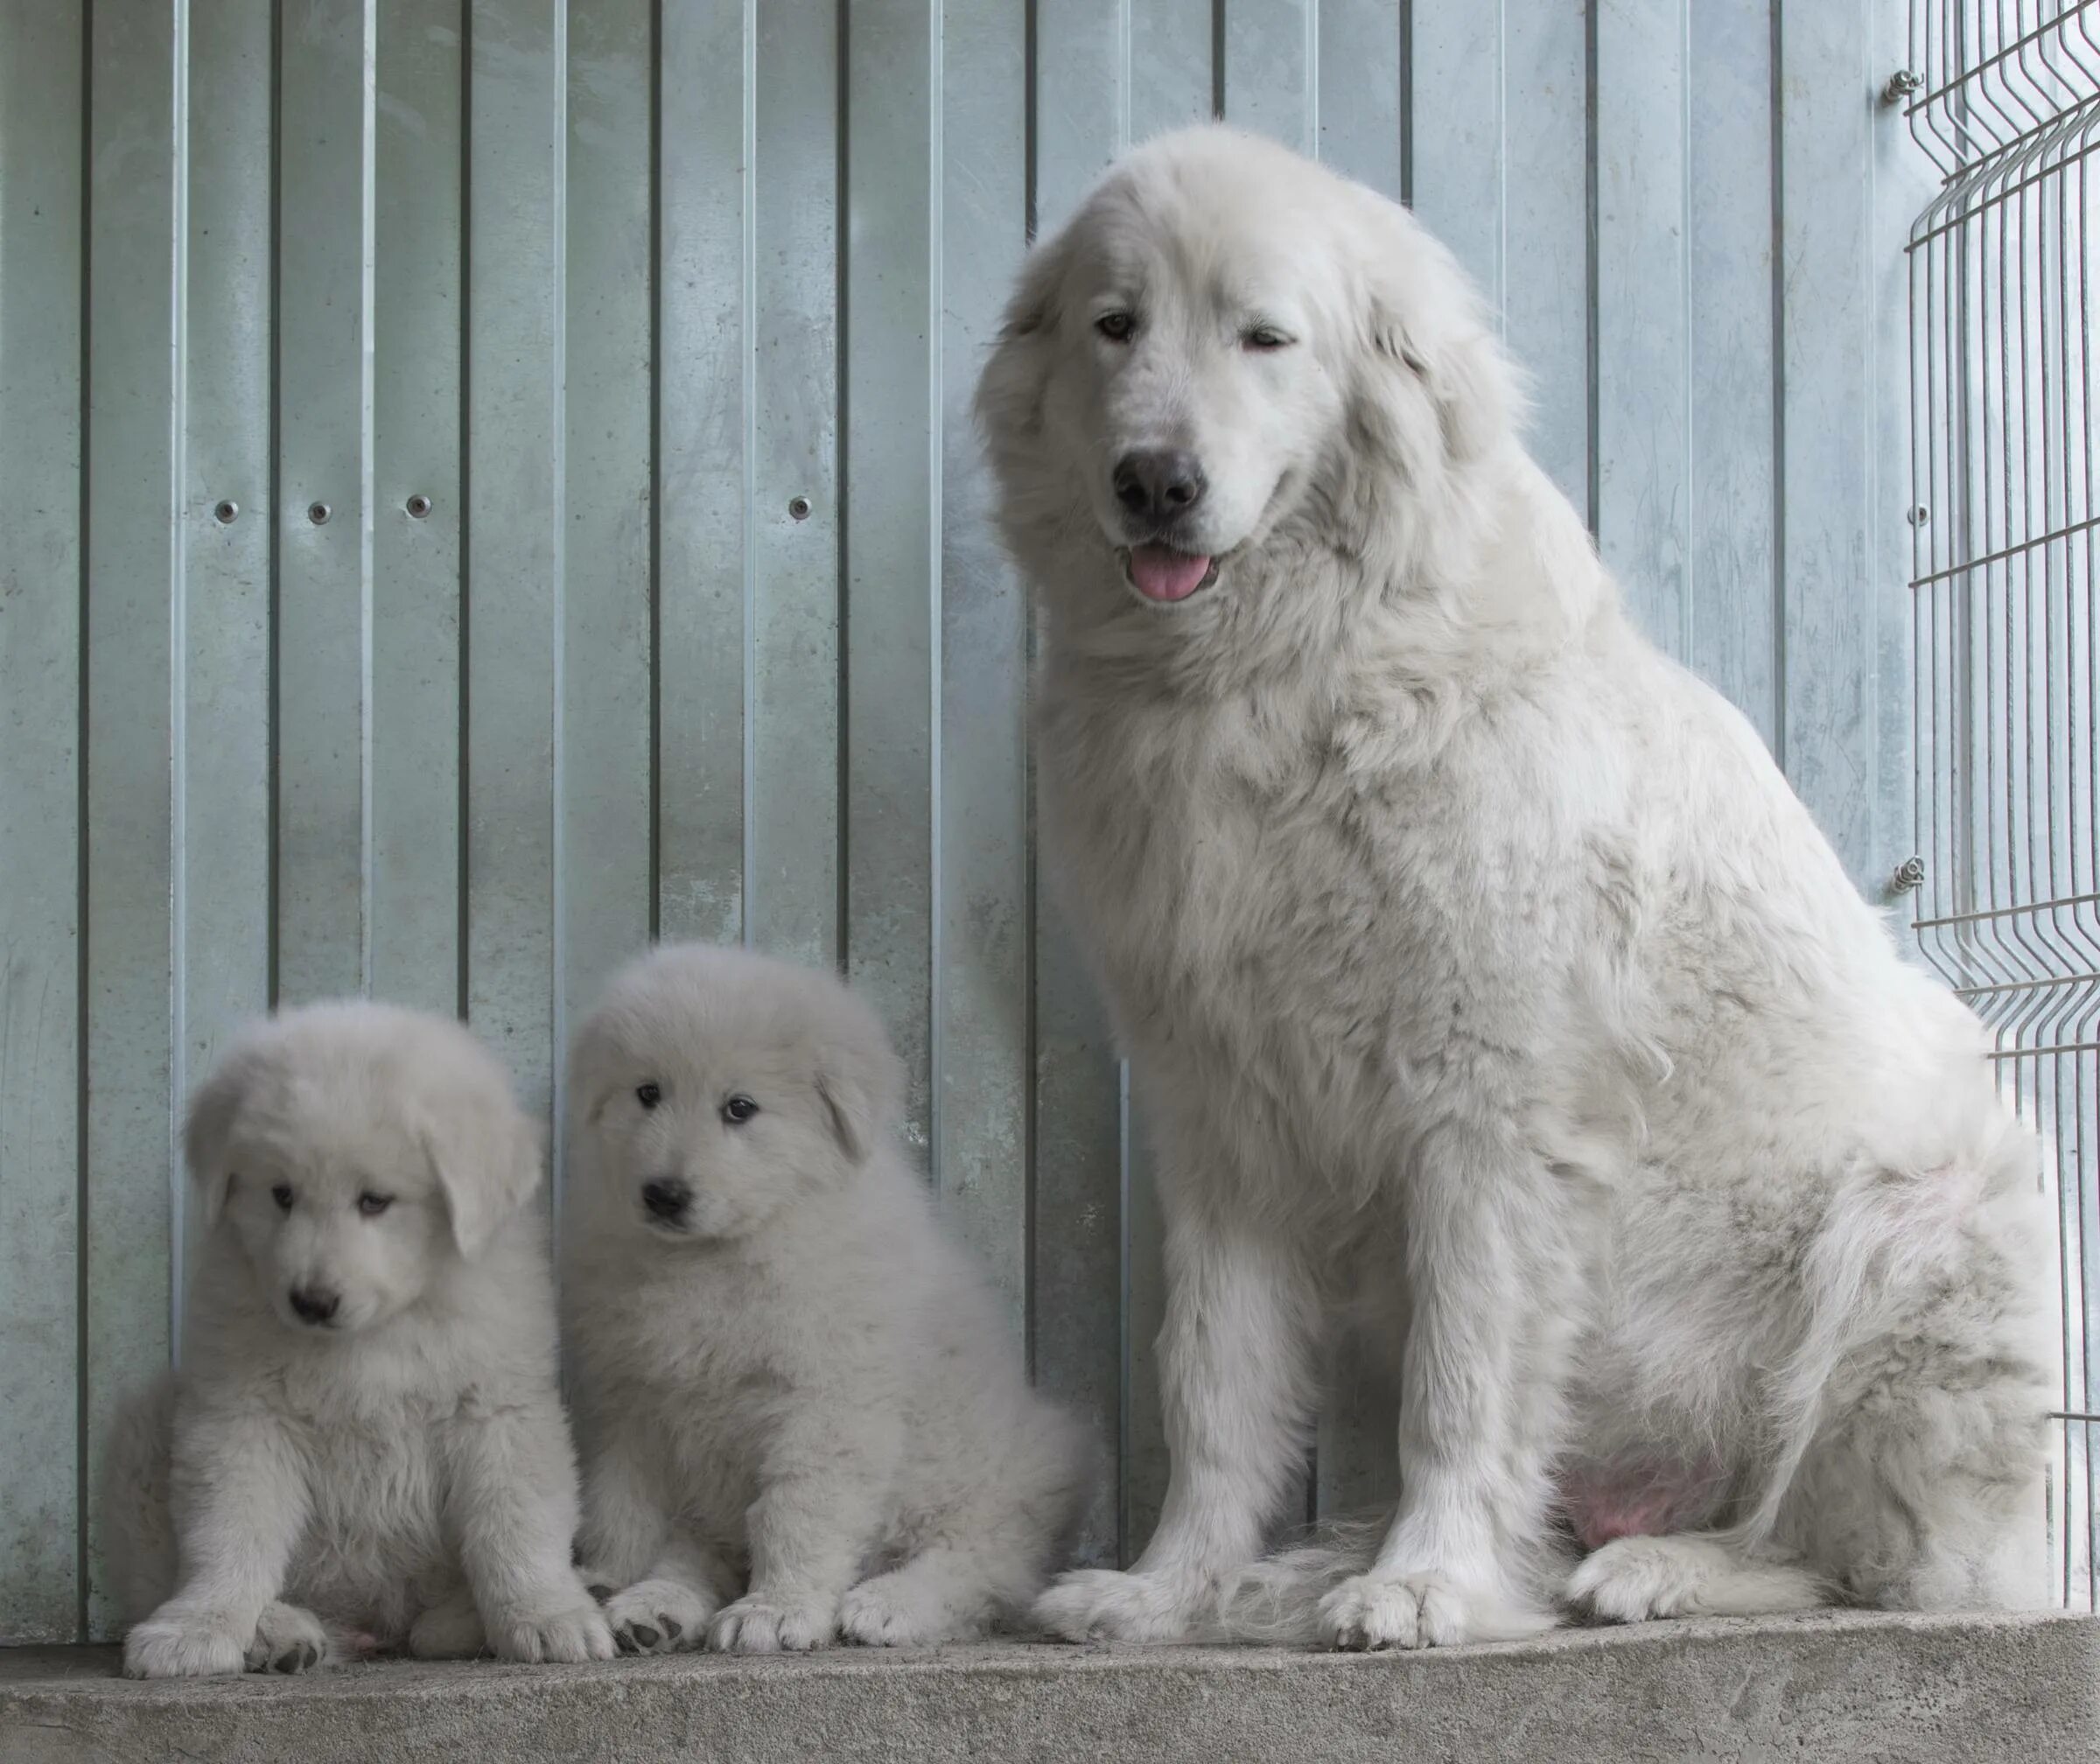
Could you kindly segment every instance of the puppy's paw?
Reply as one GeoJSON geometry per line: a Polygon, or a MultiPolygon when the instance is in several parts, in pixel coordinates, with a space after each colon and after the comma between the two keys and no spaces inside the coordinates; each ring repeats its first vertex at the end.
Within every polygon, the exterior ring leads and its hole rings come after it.
{"type": "Polygon", "coordinates": [[[656,1578],[645,1580],[612,1595],[605,1603],[605,1615],[619,1650],[624,1654],[658,1654],[694,1649],[704,1644],[708,1620],[714,1615],[721,1602],[677,1580],[656,1578]]]}
{"type": "Polygon", "coordinates": [[[422,1613],[411,1625],[407,1647],[412,1656],[426,1659],[458,1659],[476,1657],[489,1651],[488,1639],[479,1610],[469,1597],[451,1599],[422,1613]]]}
{"type": "Polygon", "coordinates": [[[244,1655],[245,1669],[253,1672],[270,1671],[288,1675],[308,1671],[333,1663],[329,1636],[318,1619],[304,1608],[282,1602],[274,1602],[265,1607],[244,1655]]]}
{"type": "Polygon", "coordinates": [[[1084,1569],[1064,1575],[1038,1599],[1032,1612],[1032,1621],[1049,1635],[1071,1642],[1107,1641],[1148,1642],[1179,1641],[1187,1635],[1194,1623],[1201,1596],[1186,1583],[1157,1574],[1084,1569]]]}
{"type": "Polygon", "coordinates": [[[1347,1580],[1321,1600],[1318,1614],[1320,1635],[1333,1648],[1356,1650],[1406,1649],[1516,1639],[1552,1628],[1551,1615],[1469,1587],[1452,1577],[1434,1572],[1411,1574],[1373,1572],[1347,1580]]]}
{"type": "Polygon", "coordinates": [[[571,1598],[509,1614],[488,1625],[488,1640],[499,1658],[528,1662],[578,1662],[613,1658],[616,1649],[610,1628],[598,1605],[585,1594],[579,1581],[571,1598]]]}
{"type": "Polygon", "coordinates": [[[956,1637],[959,1631],[953,1611],[922,1588],[914,1588],[906,1574],[892,1572],[873,1578],[851,1588],[840,1602],[839,1629],[843,1640],[864,1646],[898,1648],[928,1646],[956,1637]]]}
{"type": "Polygon", "coordinates": [[[708,1628],[707,1645],[714,1650],[750,1655],[806,1651],[827,1645],[836,1638],[837,1628],[836,1606],[833,1601],[754,1593],[723,1607],[708,1628]]]}
{"type": "Polygon", "coordinates": [[[248,1642],[254,1632],[209,1612],[170,1611],[167,1606],[130,1628],[124,1643],[124,1673],[136,1678],[195,1676],[240,1673],[246,1668],[248,1642]]]}

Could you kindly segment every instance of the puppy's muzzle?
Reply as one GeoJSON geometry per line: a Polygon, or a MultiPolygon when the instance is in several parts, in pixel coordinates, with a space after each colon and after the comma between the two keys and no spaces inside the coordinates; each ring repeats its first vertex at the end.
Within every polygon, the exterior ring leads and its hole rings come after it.
{"type": "Polygon", "coordinates": [[[643,1205],[653,1221],[673,1226],[682,1226],[692,1199],[692,1189],[683,1180],[672,1178],[657,1178],[645,1183],[640,1190],[643,1205]]]}
{"type": "Polygon", "coordinates": [[[332,1322],[340,1306],[340,1294],[324,1288],[315,1287],[298,1287],[290,1290],[288,1296],[291,1309],[303,1322],[314,1326],[324,1326],[332,1322]]]}

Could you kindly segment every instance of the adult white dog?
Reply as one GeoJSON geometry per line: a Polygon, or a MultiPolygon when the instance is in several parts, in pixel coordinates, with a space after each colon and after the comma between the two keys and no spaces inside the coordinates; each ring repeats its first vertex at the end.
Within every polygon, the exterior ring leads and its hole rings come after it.
{"type": "Polygon", "coordinates": [[[981,1631],[999,1616],[1026,1613],[1082,1493],[1084,1441],[1074,1422],[1029,1391],[1015,1344],[974,1269],[939,1228],[926,1186],[894,1145],[902,1072],[874,1015],[833,976],[736,950],[688,945],[660,948],[619,976],[578,1034],[571,1064],[577,1126],[565,1308],[570,1320],[586,1468],[584,1550],[622,1649],[651,1654],[709,1645],[742,1653],[809,1649],[839,1638],[871,1645],[921,1645],[981,1631]]]}
{"type": "Polygon", "coordinates": [[[1578,518],[1521,447],[1510,371],[1454,262],[1397,206],[1276,146],[1214,127],[1161,138],[1127,157],[1028,263],[979,391],[1009,538],[1046,615],[1039,734],[1046,847],[1094,960],[1160,1140],[1169,1292],[1160,1350],[1172,1474],[1158,1531],[1131,1572],[1070,1575],[1037,1608],[1060,1634],[1164,1639],[1225,1622],[1362,1648],[1452,1643],[1537,1630],[1563,1595],[1611,1618],[1785,1609],[1834,1598],[1910,1607],[1999,1600],[2038,1586],[2051,1266],[2033,1143],[1999,1107],[1974,1019],[1903,962],[1742,718],[1634,634],[1578,518]],[[1401,1396],[1397,1508],[1374,1548],[1306,1552],[1249,1572],[1301,1455],[1321,1331],[1347,1313],[1390,1348],[1401,1396]],[[1598,1546],[1567,1580],[1571,1541],[1598,1546]]]}
{"type": "Polygon", "coordinates": [[[182,1374],[136,1407],[119,1438],[105,1495],[131,1614],[124,1665],[136,1677],[311,1669],[344,1656],[401,1646],[426,1657],[494,1652],[526,1662],[612,1657],[612,1633],[570,1562],[578,1512],[576,1466],[556,1385],[556,1315],[540,1216],[527,1206],[540,1180],[540,1143],[500,1065],[456,1022],[354,1001],[290,1010],[257,1026],[228,1054],[191,1104],[186,1144],[206,1227],[185,1334],[182,1374]]]}

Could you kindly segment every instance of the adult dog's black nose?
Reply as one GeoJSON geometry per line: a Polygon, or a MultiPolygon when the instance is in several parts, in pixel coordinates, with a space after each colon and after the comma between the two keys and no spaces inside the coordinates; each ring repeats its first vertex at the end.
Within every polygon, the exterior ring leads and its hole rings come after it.
{"type": "Polygon", "coordinates": [[[316,1326],[328,1323],[336,1314],[340,1303],[340,1295],[326,1289],[316,1287],[292,1288],[288,1297],[293,1311],[304,1322],[316,1326]]]}
{"type": "Polygon", "coordinates": [[[652,1180],[642,1186],[641,1195],[645,1207],[652,1215],[668,1222],[675,1222],[685,1212],[691,1200],[691,1189],[686,1182],[679,1179],[661,1178],[652,1180]]]}
{"type": "Polygon", "coordinates": [[[1130,452],[1116,465],[1112,484],[1118,500],[1129,512],[1166,521],[1187,512],[1201,500],[1207,482],[1199,460],[1189,452],[1172,449],[1146,449],[1130,452]]]}

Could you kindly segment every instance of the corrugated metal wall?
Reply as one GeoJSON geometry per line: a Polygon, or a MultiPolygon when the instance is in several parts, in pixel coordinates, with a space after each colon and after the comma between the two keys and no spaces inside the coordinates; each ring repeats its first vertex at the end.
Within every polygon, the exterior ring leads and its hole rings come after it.
{"type": "MultiPolygon", "coordinates": [[[[1032,864],[1023,593],[995,548],[966,401],[1029,229],[1055,224],[1123,142],[1222,109],[1412,201],[1488,284],[1537,385],[1539,452],[1592,522],[1653,632],[1745,705],[1869,887],[1908,849],[1901,241],[1930,179],[1877,91],[1904,51],[1886,0],[54,0],[0,9],[0,1640],[106,1630],[91,1490],[111,1404],[168,1356],[186,1217],[172,1144],[178,1100],[241,1018],[275,1001],[359,989],[468,1015],[558,1120],[557,1046],[607,967],[654,935],[738,939],[847,967],[888,1017],[912,1066],[911,1124],[952,1216],[988,1263],[1039,1376],[1120,1446],[1087,1530],[1097,1560],[1142,1544],[1165,1480],[1150,1340],[1161,1295],[1147,1165],[1113,1051],[1032,864]]],[[[1385,1494],[1390,1408],[1343,1359],[1313,1483],[1321,1505],[1385,1494]]]]}

